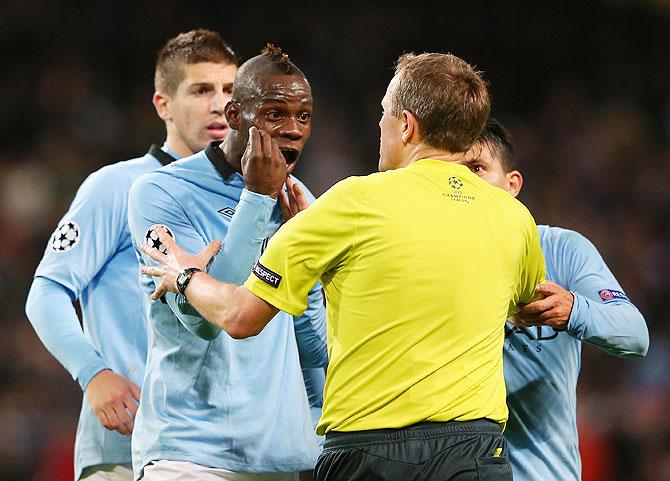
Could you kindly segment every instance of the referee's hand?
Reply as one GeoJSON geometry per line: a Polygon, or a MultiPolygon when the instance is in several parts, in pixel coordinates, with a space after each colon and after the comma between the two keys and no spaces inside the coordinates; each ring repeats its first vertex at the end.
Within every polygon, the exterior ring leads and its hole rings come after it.
{"type": "Polygon", "coordinates": [[[178,293],[176,280],[179,274],[185,269],[194,267],[204,271],[210,261],[218,252],[222,245],[221,241],[215,240],[211,242],[199,253],[195,255],[190,255],[180,248],[163,227],[159,227],[156,231],[161,242],[166,248],[168,254],[163,254],[157,249],[144,244],[140,246],[142,252],[157,263],[155,266],[141,265],[140,273],[162,279],[151,296],[151,300],[157,300],[168,292],[178,293]]]}
{"type": "Polygon", "coordinates": [[[103,370],[96,374],[88,384],[85,391],[86,398],[92,410],[102,426],[109,430],[114,430],[129,437],[133,430],[135,416],[137,412],[140,399],[140,388],[130,380],[110,370],[103,370]]]}

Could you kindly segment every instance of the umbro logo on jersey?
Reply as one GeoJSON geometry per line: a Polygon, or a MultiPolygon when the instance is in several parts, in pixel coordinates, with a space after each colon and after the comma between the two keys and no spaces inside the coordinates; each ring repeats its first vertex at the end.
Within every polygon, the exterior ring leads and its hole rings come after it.
{"type": "Polygon", "coordinates": [[[226,216],[230,218],[232,218],[232,217],[235,212],[236,211],[232,208],[228,206],[218,210],[217,212],[226,216]]]}
{"type": "Polygon", "coordinates": [[[264,266],[258,261],[257,261],[253,267],[252,272],[260,279],[264,282],[277,289],[283,277],[264,266]]]}
{"type": "Polygon", "coordinates": [[[597,292],[602,301],[605,302],[616,301],[621,300],[630,302],[628,298],[624,292],[616,290],[604,289],[597,292]]]}
{"type": "Polygon", "coordinates": [[[52,235],[50,245],[52,250],[58,253],[66,252],[74,248],[79,243],[80,237],[80,229],[77,223],[73,221],[65,221],[58,226],[52,235]]]}
{"type": "Polygon", "coordinates": [[[173,239],[175,239],[173,232],[166,226],[162,224],[153,224],[147,231],[145,235],[145,244],[149,246],[158,249],[162,254],[167,254],[167,248],[161,242],[158,236],[157,229],[160,227],[164,228],[169,236],[173,239]]]}

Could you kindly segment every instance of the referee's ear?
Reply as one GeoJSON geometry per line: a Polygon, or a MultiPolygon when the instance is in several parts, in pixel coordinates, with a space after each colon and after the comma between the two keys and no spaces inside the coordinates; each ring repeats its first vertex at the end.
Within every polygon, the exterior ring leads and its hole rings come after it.
{"type": "Polygon", "coordinates": [[[170,97],[166,94],[159,91],[155,91],[152,98],[152,102],[158,115],[163,121],[167,121],[172,119],[170,107],[170,97]]]}

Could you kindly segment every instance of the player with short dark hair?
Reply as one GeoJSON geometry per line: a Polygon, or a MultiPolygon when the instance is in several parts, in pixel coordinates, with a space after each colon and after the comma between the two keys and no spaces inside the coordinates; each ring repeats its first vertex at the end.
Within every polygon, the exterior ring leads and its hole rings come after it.
{"type": "Polygon", "coordinates": [[[155,70],[154,85],[156,91],[172,95],[176,93],[180,84],[188,74],[184,66],[202,63],[211,63],[229,65],[238,65],[238,59],[230,46],[222,39],[218,33],[203,29],[196,29],[178,35],[168,40],[158,53],[155,70]]]}
{"type": "MultiPolygon", "coordinates": [[[[524,205],[484,181],[459,164],[484,125],[489,112],[488,94],[483,79],[461,59],[446,54],[425,54],[401,58],[382,101],[380,173],[350,178],[337,184],[278,231],[242,287],[220,282],[199,271],[182,290],[200,314],[240,339],[264,333],[270,318],[280,309],[298,316],[307,306],[308,291],[315,280],[322,279],[328,302],[328,366],[323,413],[316,432],[326,435],[325,447],[316,467],[316,480],[512,480],[502,428],[507,418],[502,360],[505,318],[520,305],[534,300],[536,284],[544,279],[544,266],[536,225],[524,205]],[[455,109],[449,120],[438,124],[452,131],[447,146],[433,137],[433,122],[423,122],[444,111],[444,102],[455,109]],[[393,106],[398,97],[403,99],[400,110],[393,106]]],[[[146,246],[142,250],[162,265],[142,268],[143,272],[163,278],[154,295],[178,289],[177,278],[187,267],[200,267],[219,247],[211,243],[198,257],[187,255],[161,230],[160,235],[168,244],[168,256],[146,246]]]]}
{"type": "MultiPolygon", "coordinates": [[[[239,343],[200,316],[183,294],[167,294],[149,307],[149,351],[145,379],[133,442],[133,459],[136,475],[149,481],[180,479],[297,480],[299,471],[313,469],[320,447],[314,432],[301,367],[323,368],[328,361],[325,346],[325,314],[320,285],[312,285],[308,310],[301,316],[278,313],[261,335],[239,343]]],[[[279,48],[270,45],[240,67],[226,115],[231,130],[224,143],[214,142],[202,152],[140,177],[129,193],[129,224],[135,247],[155,243],[161,225],[190,252],[198,252],[213,239],[224,239],[223,248],[207,268],[212,275],[241,284],[266,242],[283,222],[314,197],[290,176],[311,133],[313,102],[311,88],[306,77],[279,48]]],[[[142,280],[147,297],[156,287],[149,277],[142,280]]],[[[189,271],[179,280],[185,288],[195,271],[189,271]]]]}
{"type": "MultiPolygon", "coordinates": [[[[629,358],[640,358],[646,354],[649,344],[648,330],[643,316],[628,298],[592,243],[576,231],[538,224],[540,241],[546,262],[548,281],[537,288],[544,298],[523,307],[506,327],[504,354],[504,367],[510,417],[505,433],[510,446],[510,456],[516,481],[580,481],[581,473],[576,416],[576,388],[580,367],[582,342],[589,343],[612,355],[629,358]]],[[[471,151],[471,156],[466,163],[477,175],[514,196],[518,195],[523,183],[521,173],[517,170],[511,135],[501,123],[491,118],[471,151]]]]}
{"type": "Polygon", "coordinates": [[[26,312],[38,335],[46,347],[65,367],[85,392],[76,438],[75,455],[75,479],[98,480],[132,480],[130,437],[139,400],[147,351],[144,298],[135,278],[138,263],[132,248],[127,218],[127,196],[132,182],[142,174],[167,164],[174,159],[200,151],[212,140],[225,138],[227,130],[224,108],[229,99],[237,66],[233,52],[217,33],[205,30],[193,30],[170,39],[161,51],[156,67],[156,92],[153,98],[156,111],[166,125],[166,140],[162,147],[155,145],[142,157],[109,165],[91,174],[80,187],[68,211],[62,219],[47,246],[28,296],[26,312]],[[76,298],[80,302],[83,320],[83,332],[72,303],[76,298]]]}

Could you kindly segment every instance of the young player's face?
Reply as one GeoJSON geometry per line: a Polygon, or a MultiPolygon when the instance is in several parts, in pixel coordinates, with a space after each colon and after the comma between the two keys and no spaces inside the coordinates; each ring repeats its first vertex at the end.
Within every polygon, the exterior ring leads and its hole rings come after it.
{"type": "Polygon", "coordinates": [[[169,106],[171,119],[178,142],[192,153],[202,150],[211,142],[215,140],[223,140],[228,132],[228,126],[224,114],[224,108],[231,98],[233,83],[237,70],[235,65],[217,63],[204,62],[183,65],[185,76],[179,85],[175,93],[170,98],[169,106]]]}
{"type": "Polygon", "coordinates": [[[289,172],[293,169],[305,145],[311,134],[313,109],[313,100],[310,86],[304,77],[297,75],[269,75],[258,81],[255,94],[241,105],[239,131],[242,138],[246,143],[249,127],[254,126],[263,131],[270,133],[272,137],[277,139],[280,149],[290,167],[289,172]]]}
{"type": "Polygon", "coordinates": [[[464,164],[474,173],[491,184],[504,190],[515,196],[518,194],[521,186],[519,182],[520,176],[519,171],[514,171],[507,173],[504,171],[502,163],[496,154],[484,143],[476,142],[469,151],[465,158],[464,164]]]}
{"type": "Polygon", "coordinates": [[[380,130],[380,157],[378,167],[380,171],[392,170],[401,167],[403,159],[402,154],[402,120],[396,117],[391,114],[391,98],[399,77],[395,76],[389,84],[381,103],[383,111],[379,124],[380,130]]]}

